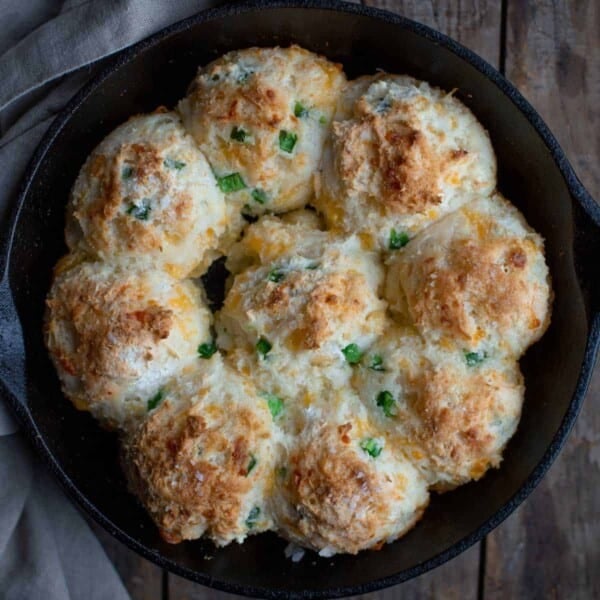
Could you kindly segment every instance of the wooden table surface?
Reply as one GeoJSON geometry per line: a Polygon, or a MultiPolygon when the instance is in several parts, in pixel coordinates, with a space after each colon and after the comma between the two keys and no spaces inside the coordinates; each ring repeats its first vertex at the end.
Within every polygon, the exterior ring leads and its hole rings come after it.
{"type": "MultiPolygon", "coordinates": [[[[361,597],[365,600],[419,599],[432,598],[465,600],[544,599],[600,599],[600,368],[597,367],[583,410],[565,448],[543,481],[523,505],[479,544],[435,570],[396,587],[361,597]]],[[[507,76],[540,113],[558,139],[583,183],[596,199],[600,199],[600,0],[365,0],[364,4],[381,7],[426,24],[452,37],[482,56],[507,76]]],[[[235,596],[214,591],[167,573],[137,555],[97,528],[99,536],[134,600],[233,600],[235,596]]]]}

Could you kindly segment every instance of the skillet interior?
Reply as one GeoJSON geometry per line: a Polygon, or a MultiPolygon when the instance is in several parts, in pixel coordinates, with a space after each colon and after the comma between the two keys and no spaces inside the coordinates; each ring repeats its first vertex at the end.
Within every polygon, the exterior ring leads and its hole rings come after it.
{"type": "Polygon", "coordinates": [[[270,595],[310,592],[328,597],[370,590],[406,579],[464,549],[508,514],[517,503],[505,508],[543,458],[568,411],[579,378],[590,324],[585,297],[578,282],[573,254],[575,225],[584,215],[572,199],[564,179],[543,140],[517,106],[481,72],[436,40],[428,30],[392,17],[388,23],[349,8],[347,12],[332,12],[324,8],[267,8],[258,13],[237,6],[214,12],[215,20],[194,19],[118,59],[119,66],[74,106],[71,116],[40,155],[16,223],[8,278],[22,326],[27,360],[24,399],[42,440],[70,483],[88,500],[88,509],[112,531],[161,564],[204,583],[239,593],[270,595]],[[254,45],[285,45],[292,41],[343,63],[349,77],[382,69],[412,75],[448,89],[458,88],[457,96],[470,107],[490,133],[498,157],[500,189],[523,211],[529,223],[545,237],[547,257],[556,294],[551,329],[521,362],[528,388],[520,428],[506,450],[502,468],[447,495],[434,496],[422,522],[404,538],[380,551],[323,559],[311,553],[296,565],[284,558],[285,542],[270,534],[254,537],[244,543],[216,551],[212,545],[201,541],[172,546],[162,542],[148,516],[127,492],[117,461],[117,446],[113,435],[101,431],[90,417],[73,409],[64,399],[41,338],[43,306],[54,263],[66,251],[63,241],[64,209],[71,184],[88,153],[110,130],[134,113],[151,110],[161,103],[171,107],[183,95],[199,64],[206,63],[227,50],[254,45]]]}

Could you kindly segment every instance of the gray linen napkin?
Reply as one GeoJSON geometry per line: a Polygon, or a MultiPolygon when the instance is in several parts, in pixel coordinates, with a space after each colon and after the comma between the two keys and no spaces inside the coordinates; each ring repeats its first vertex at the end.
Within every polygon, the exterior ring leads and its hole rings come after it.
{"type": "MultiPolygon", "coordinates": [[[[168,2],[153,0],[0,0],[0,195],[0,233],[5,231],[7,215],[13,202],[26,165],[41,138],[55,116],[73,95],[100,67],[108,56],[144,38],[162,28],[217,3],[209,0],[172,0],[168,2]]],[[[126,600],[128,595],[114,568],[86,523],[45,470],[23,439],[7,408],[0,399],[0,563],[0,599],[13,600],[126,600]]]]}

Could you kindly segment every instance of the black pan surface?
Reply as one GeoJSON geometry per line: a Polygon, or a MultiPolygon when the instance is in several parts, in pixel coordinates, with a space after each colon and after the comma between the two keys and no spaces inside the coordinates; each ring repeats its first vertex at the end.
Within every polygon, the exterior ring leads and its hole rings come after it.
{"type": "Polygon", "coordinates": [[[0,255],[0,387],[35,446],[72,497],[113,535],[158,565],[206,585],[241,594],[274,597],[331,597],[362,593],[404,581],[438,565],[469,547],[502,521],[533,489],[557,454],[579,410],[593,366],[600,335],[600,210],[578,181],[559,146],[535,111],[499,73],[471,52],[429,28],[385,12],[338,2],[257,2],[214,9],[177,24],[119,54],[108,68],[73,99],[45,136],[30,165],[0,255]],[[152,110],[159,104],[171,106],[182,97],[198,66],[229,50],[255,45],[284,45],[294,42],[342,63],[350,77],[380,69],[412,75],[447,89],[458,88],[457,96],[470,107],[490,133],[499,163],[499,187],[524,213],[529,223],[545,237],[547,255],[556,294],[551,329],[521,360],[527,386],[523,416],[517,433],[508,446],[502,466],[482,479],[443,496],[434,496],[422,522],[404,538],[378,551],[324,559],[310,552],[296,565],[284,557],[285,542],[271,533],[254,537],[242,544],[218,550],[201,540],[173,546],[162,541],[146,513],[128,493],[118,465],[116,439],[65,401],[44,347],[41,333],[44,299],[50,284],[52,266],[66,250],[63,240],[64,210],[70,188],[87,154],[111,130],[134,113],[152,110]]]}

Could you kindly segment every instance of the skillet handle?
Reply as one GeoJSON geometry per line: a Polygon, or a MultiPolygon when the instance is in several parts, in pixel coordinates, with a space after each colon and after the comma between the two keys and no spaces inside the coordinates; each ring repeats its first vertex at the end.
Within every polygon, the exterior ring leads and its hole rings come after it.
{"type": "Polygon", "coordinates": [[[25,353],[23,332],[18,314],[16,309],[10,284],[7,246],[10,247],[9,236],[3,236],[0,252],[0,272],[2,273],[0,283],[0,382],[12,398],[24,405],[26,395],[25,374],[25,353]]]}

